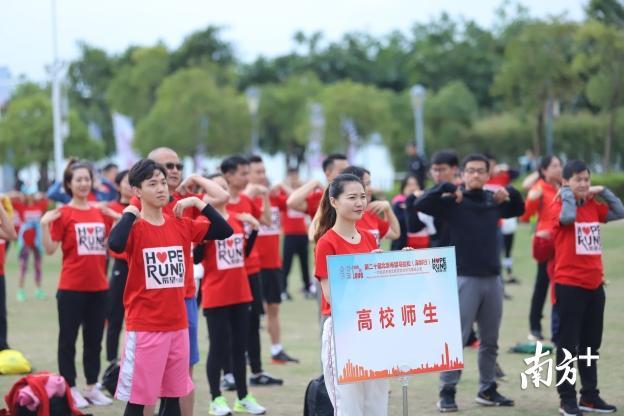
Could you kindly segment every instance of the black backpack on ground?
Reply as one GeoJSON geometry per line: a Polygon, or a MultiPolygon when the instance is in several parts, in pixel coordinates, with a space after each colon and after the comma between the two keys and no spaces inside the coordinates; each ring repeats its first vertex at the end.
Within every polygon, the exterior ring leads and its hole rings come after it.
{"type": "Polygon", "coordinates": [[[119,376],[120,368],[119,363],[115,359],[106,369],[103,374],[101,383],[104,388],[114,397],[116,390],[119,376]]]}
{"type": "Polygon", "coordinates": [[[304,412],[304,416],[334,416],[334,410],[327,391],[326,388],[323,374],[319,377],[311,380],[307,387],[305,395],[304,412]]]}

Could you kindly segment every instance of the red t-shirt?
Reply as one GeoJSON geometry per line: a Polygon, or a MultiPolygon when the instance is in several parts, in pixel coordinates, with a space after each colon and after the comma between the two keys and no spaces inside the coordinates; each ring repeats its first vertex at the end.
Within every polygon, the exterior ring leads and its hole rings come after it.
{"type": "Polygon", "coordinates": [[[381,244],[381,240],[387,233],[389,229],[389,222],[381,218],[375,214],[370,211],[366,210],[360,220],[356,224],[358,227],[371,233],[375,239],[377,246],[376,248],[379,248],[381,244]]]}
{"type": "Polygon", "coordinates": [[[203,262],[204,274],[201,286],[202,294],[202,308],[212,308],[249,302],[253,300],[245,266],[245,232],[243,224],[230,215],[227,221],[234,230],[233,235],[225,240],[213,240],[206,242],[203,262]]]}
{"type": "Polygon", "coordinates": [[[61,216],[50,224],[50,233],[52,241],[61,242],[62,256],[62,266],[58,288],[62,290],[69,290],[87,292],[107,290],[108,286],[105,266],[107,249],[106,248],[106,241],[110,228],[99,209],[92,207],[85,210],[66,205],[60,208],[61,216]]]}
{"type": "Polygon", "coordinates": [[[562,206],[562,202],[558,199],[553,203],[552,214],[555,253],[554,264],[554,283],[580,287],[591,290],[598,288],[603,282],[602,248],[601,244],[600,223],[605,223],[608,211],[608,206],[593,199],[589,200],[582,205],[577,207],[576,219],[574,223],[566,226],[560,224],[559,219],[562,206]]]}
{"type": "MultiPolygon", "coordinates": [[[[315,275],[318,280],[323,280],[328,278],[327,261],[327,256],[332,255],[352,254],[369,253],[377,248],[376,242],[373,235],[358,226],[357,229],[361,236],[359,244],[351,244],[331,229],[320,238],[315,249],[315,275]]],[[[331,316],[331,307],[321,292],[321,314],[327,316],[331,316]]]]}
{"type": "Polygon", "coordinates": [[[306,197],[307,206],[306,213],[309,217],[313,219],[320,205],[321,201],[323,197],[324,191],[322,188],[317,188],[306,197]]]}
{"type": "MultiPolygon", "coordinates": [[[[247,195],[240,193],[238,203],[228,203],[226,207],[235,217],[237,213],[250,213],[254,218],[259,219],[262,214],[261,210],[247,195]]],[[[247,274],[251,275],[259,273],[261,267],[260,264],[260,260],[257,241],[250,255],[246,258],[245,263],[247,274]]],[[[250,229],[245,225],[246,234],[250,234],[250,229]]]]}
{"type": "Polygon", "coordinates": [[[484,189],[494,192],[499,189],[503,189],[511,183],[511,177],[508,171],[502,171],[494,175],[491,175],[489,179],[485,184],[484,189]]]}
{"type": "MultiPolygon", "coordinates": [[[[283,231],[285,235],[307,235],[307,225],[305,220],[306,214],[302,212],[288,208],[285,203],[282,209],[281,207],[281,219],[283,231]]],[[[287,194],[282,190],[280,190],[280,194],[284,200],[287,200],[287,194]]]]}
{"type": "MultiPolygon", "coordinates": [[[[33,201],[33,204],[27,205],[18,200],[14,200],[12,201],[15,211],[19,217],[19,223],[22,227],[29,223],[36,222],[38,223],[43,215],[47,211],[48,205],[48,201],[46,198],[33,201]]],[[[24,245],[28,247],[35,247],[36,229],[31,227],[24,231],[23,235],[24,245]]]]}
{"type": "Polygon", "coordinates": [[[184,300],[188,281],[193,279],[193,270],[191,258],[191,243],[201,243],[209,227],[209,221],[193,220],[185,217],[177,218],[164,214],[164,225],[154,225],[142,219],[136,220],[129,235],[125,250],[128,260],[128,274],[124,297],[126,328],[132,331],[172,331],[187,328],[188,325],[184,300]]]}
{"type": "MultiPolygon", "coordinates": [[[[271,225],[267,226],[261,223],[256,241],[261,269],[276,269],[281,268],[282,263],[280,253],[280,242],[281,220],[280,211],[286,209],[286,197],[272,194],[269,198],[270,202],[271,218],[271,225]]],[[[263,197],[255,197],[254,202],[261,211],[263,207],[263,197]]]]}
{"type": "MultiPolygon", "coordinates": [[[[163,213],[172,217],[175,217],[173,210],[176,204],[179,200],[191,197],[203,198],[203,196],[199,194],[186,194],[183,196],[177,192],[175,192],[170,195],[170,200],[168,204],[163,207],[163,213]]],[[[192,219],[207,220],[206,218],[202,216],[199,210],[195,207],[191,207],[184,210],[183,217],[192,219]]],[[[186,282],[186,298],[190,299],[195,297],[196,290],[195,279],[188,279],[186,282]]],[[[137,197],[133,197],[130,201],[130,204],[134,205],[141,211],[141,202],[137,197]]],[[[190,260],[192,265],[192,252],[191,254],[190,260]]]]}
{"type": "MultiPolygon", "coordinates": [[[[127,204],[123,204],[118,201],[112,201],[107,204],[108,207],[117,213],[122,214],[123,210],[129,205],[127,204]]],[[[126,260],[126,256],[125,253],[116,253],[109,249],[108,253],[111,257],[122,260],[126,260]]],[[[111,229],[115,222],[113,218],[105,216],[105,220],[109,225],[111,229]]]]}

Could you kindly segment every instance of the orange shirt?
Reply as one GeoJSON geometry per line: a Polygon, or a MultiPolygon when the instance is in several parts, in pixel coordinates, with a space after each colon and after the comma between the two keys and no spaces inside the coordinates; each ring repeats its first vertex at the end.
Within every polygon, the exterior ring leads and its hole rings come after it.
{"type": "Polygon", "coordinates": [[[521,221],[528,221],[533,215],[537,214],[536,231],[551,231],[559,221],[553,222],[552,210],[554,206],[553,203],[559,191],[556,187],[540,178],[532,187],[531,191],[537,190],[541,187],[542,195],[537,199],[531,199],[527,198],[525,202],[525,212],[520,218],[521,221]]]}

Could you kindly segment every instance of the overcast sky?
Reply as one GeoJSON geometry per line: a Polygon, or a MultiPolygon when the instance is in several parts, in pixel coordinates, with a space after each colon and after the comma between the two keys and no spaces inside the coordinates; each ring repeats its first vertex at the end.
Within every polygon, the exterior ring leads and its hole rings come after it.
{"type": "MultiPolygon", "coordinates": [[[[77,56],[76,43],[81,40],[114,53],[123,51],[129,45],[151,45],[162,39],[169,48],[177,47],[188,34],[212,24],[224,26],[223,38],[235,44],[237,56],[248,62],[259,55],[274,56],[288,52],[293,48],[292,35],[296,30],[307,32],[322,31],[326,39],[333,40],[350,31],[365,31],[375,35],[386,34],[393,30],[407,31],[414,22],[425,22],[444,11],[452,15],[474,19],[488,28],[494,23],[494,10],[501,4],[501,0],[434,0],[265,0],[261,1],[243,0],[216,1],[208,0],[56,0],[57,10],[59,57],[66,62],[77,56]]],[[[43,80],[46,76],[45,65],[52,61],[52,47],[51,0],[1,0],[0,5],[0,66],[8,66],[14,76],[24,74],[32,79],[43,80]]],[[[585,1],[573,0],[524,0],[532,15],[542,17],[564,13],[574,20],[582,20],[585,1]]]]}

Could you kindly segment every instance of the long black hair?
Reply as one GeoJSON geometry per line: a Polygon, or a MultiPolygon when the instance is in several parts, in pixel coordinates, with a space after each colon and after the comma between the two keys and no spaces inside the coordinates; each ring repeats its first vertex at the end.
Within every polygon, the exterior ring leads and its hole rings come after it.
{"type": "Polygon", "coordinates": [[[550,165],[554,159],[558,159],[561,164],[561,161],[559,157],[555,155],[544,155],[540,160],[538,167],[538,174],[541,179],[545,180],[545,176],[543,172],[543,171],[547,170],[550,165]]]}
{"type": "Polygon", "coordinates": [[[364,183],[356,176],[352,174],[340,174],[334,178],[334,179],[325,190],[319,208],[319,218],[318,227],[314,237],[315,243],[330,229],[334,226],[337,216],[335,208],[330,204],[330,198],[337,198],[344,192],[345,184],[355,182],[361,184],[364,189],[364,183]]]}

